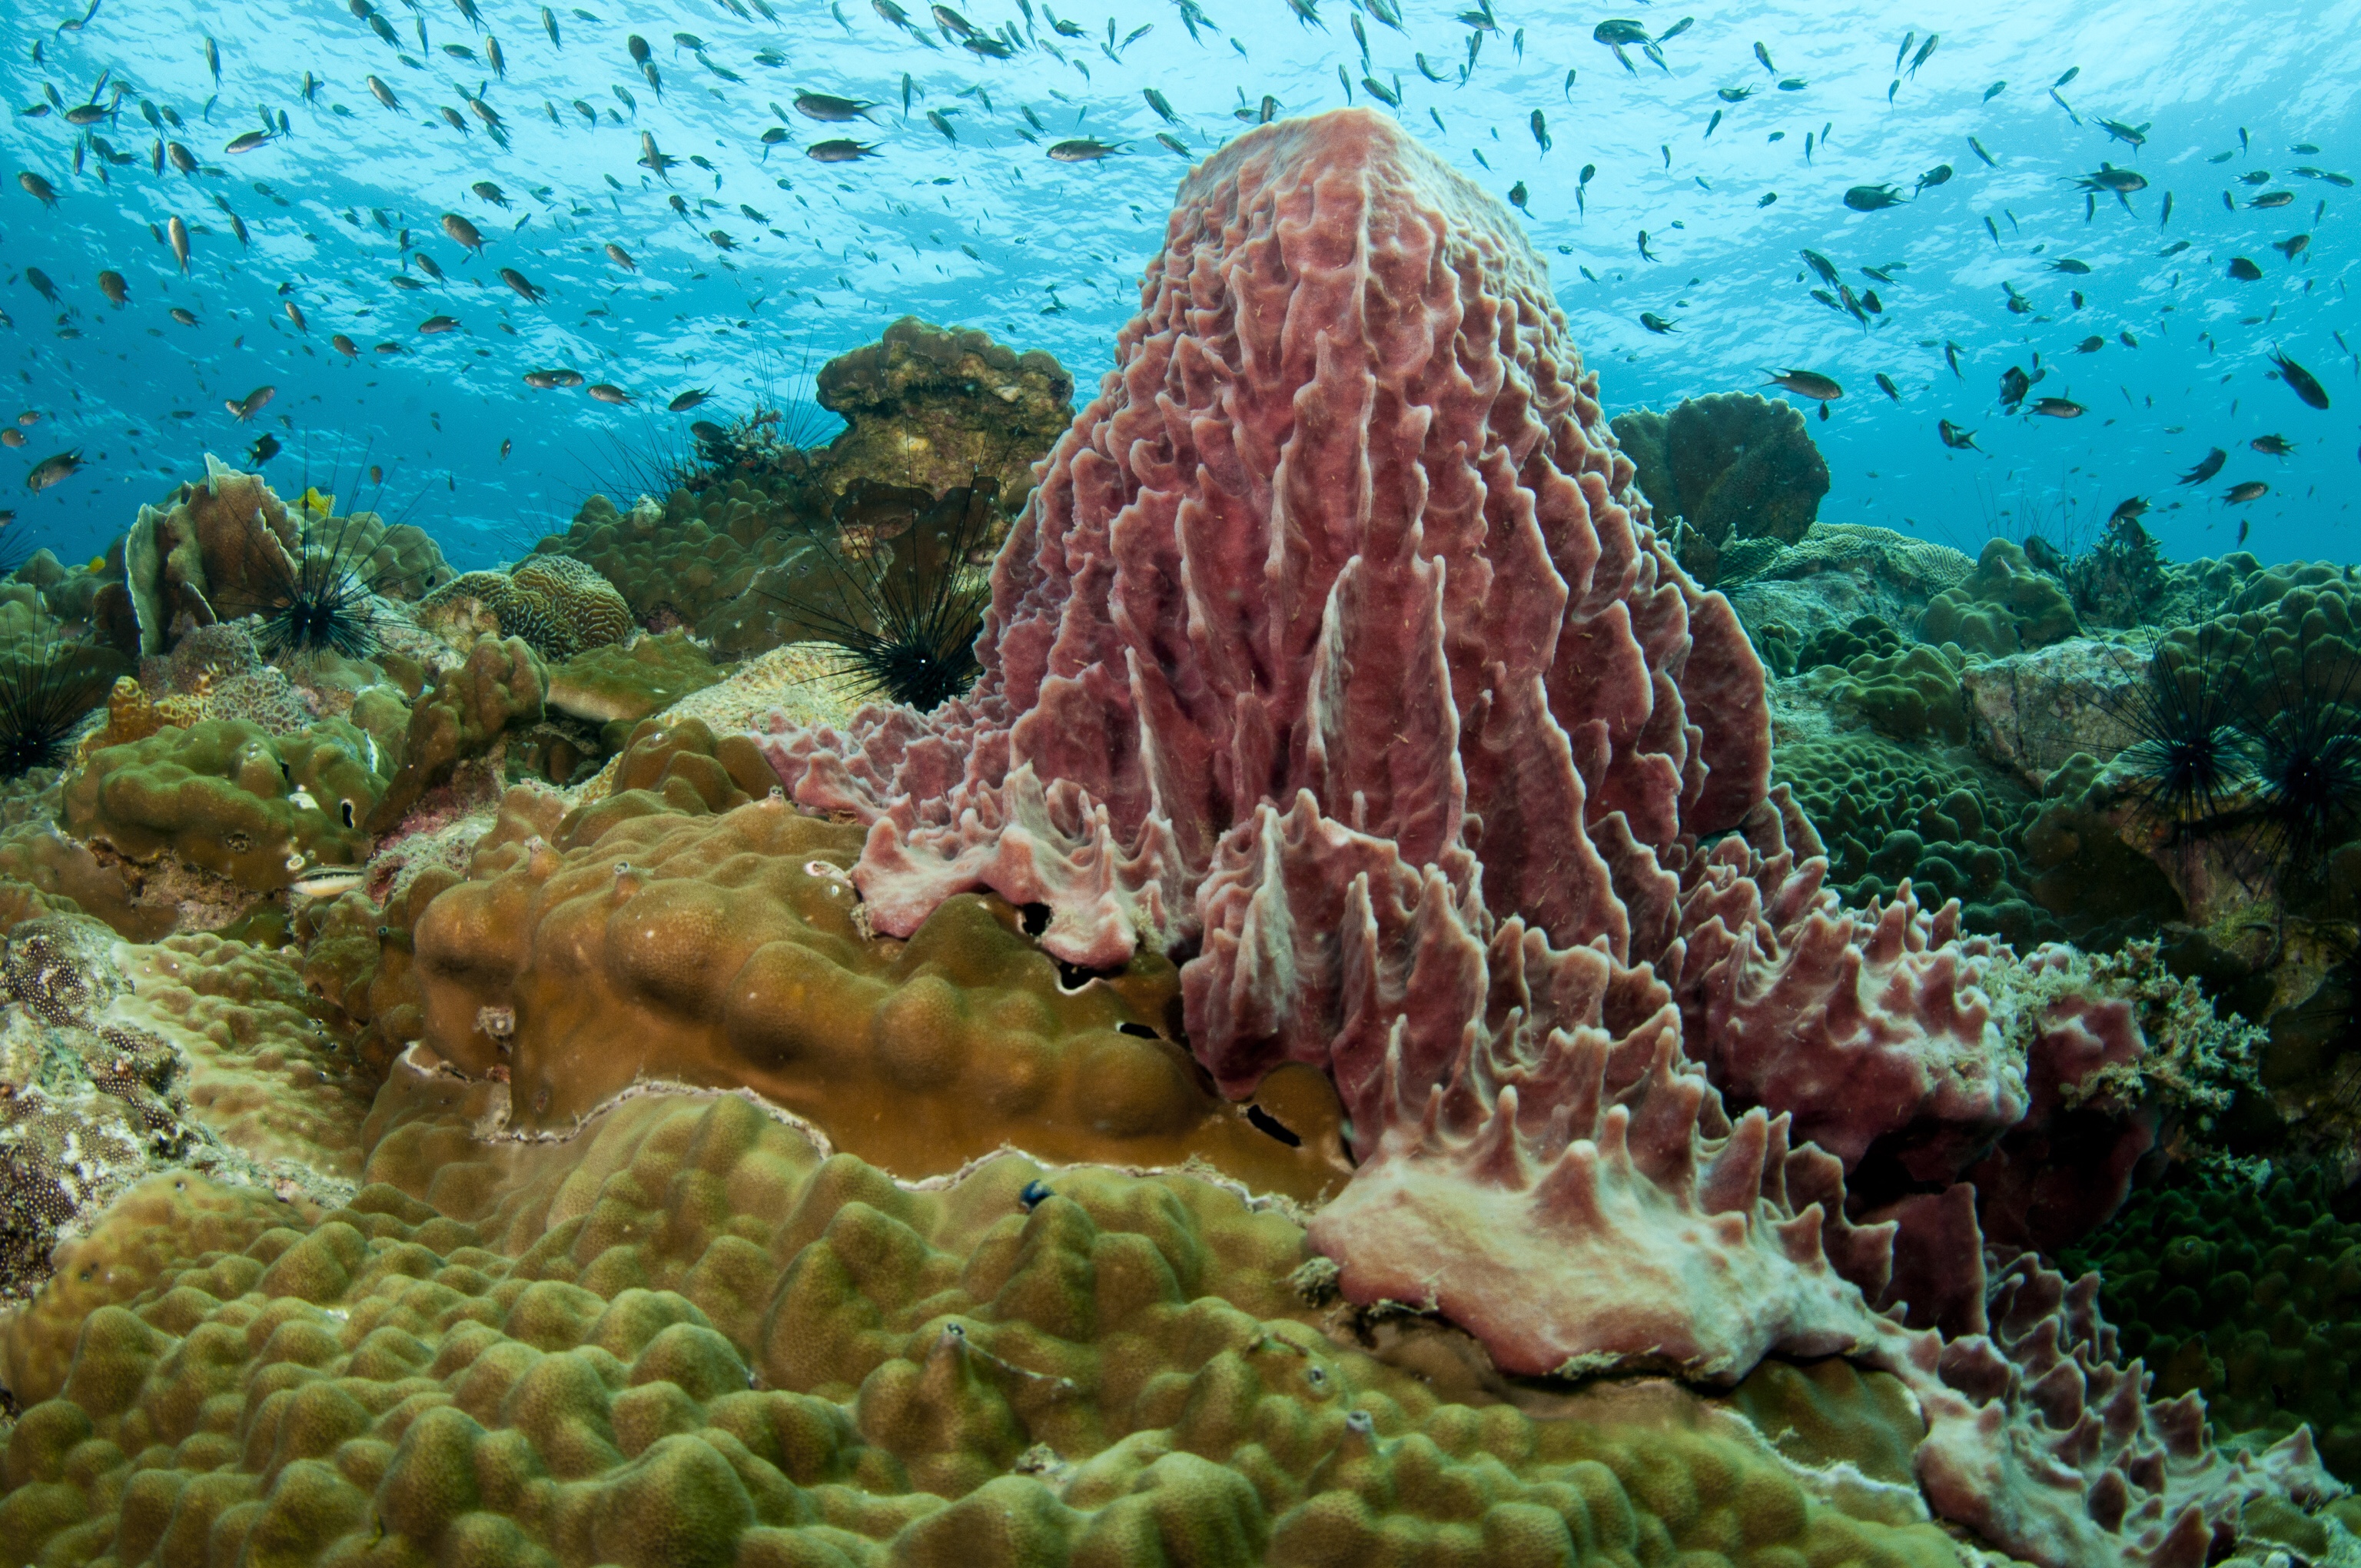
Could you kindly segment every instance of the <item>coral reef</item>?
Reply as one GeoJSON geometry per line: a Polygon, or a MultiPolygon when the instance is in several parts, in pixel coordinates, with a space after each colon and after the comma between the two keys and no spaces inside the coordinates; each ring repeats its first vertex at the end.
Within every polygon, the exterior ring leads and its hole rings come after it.
{"type": "Polygon", "coordinates": [[[823,452],[767,410],[714,427],[626,513],[602,499],[512,568],[454,578],[426,535],[298,508],[216,463],[92,565],[0,584],[0,662],[70,616],[143,656],[59,772],[29,769],[0,805],[0,1562],[706,1564],[1557,1563],[2154,1568],[2343,1560],[2361,1525],[2349,1384],[2361,1247],[2345,1233],[2361,1069],[2361,755],[2353,573],[2231,558],[2171,568],[2126,529],[2077,561],[1995,541],[1980,557],[1813,516],[1827,477],[1792,410],[1726,397],[1609,424],[1521,225],[1381,115],[1349,111],[1248,129],[1188,173],[1112,370],[1078,417],[1055,362],[906,320],[821,374],[847,431],[823,452]],[[2197,686],[2234,764],[2195,790],[2165,774],[2150,707],[2197,686]],[[983,617],[921,639],[885,590],[983,617]]]}
{"type": "Polygon", "coordinates": [[[2361,1353],[2361,1228],[2337,1218],[2316,1182],[2281,1176],[2262,1183],[2234,1174],[2183,1171],[2169,1183],[2146,1189],[2070,1255],[2078,1266],[2103,1270],[2103,1303],[2118,1326],[2125,1349],[2154,1367],[2162,1393],[2202,1393],[2213,1431],[2224,1440],[2244,1432],[2276,1438],[2309,1422],[2327,1466],[2346,1482],[2361,1481],[2361,1411],[2354,1404],[2354,1361],[2361,1353]]]}
{"type": "Polygon", "coordinates": [[[1661,521],[1678,518],[1716,548],[1738,540],[1766,539],[1791,545],[1803,540],[1830,484],[1828,471],[1794,406],[1751,393],[1719,393],[1681,401],[1666,415],[1642,410],[1615,417],[1613,433],[1636,467],[1636,483],[1661,521]]]}
{"type": "Polygon", "coordinates": [[[361,820],[369,834],[383,834],[402,820],[428,791],[448,781],[462,762],[490,751],[510,726],[541,718],[547,684],[546,667],[522,637],[501,639],[487,634],[478,639],[463,662],[436,673],[430,686],[412,707],[397,768],[383,792],[361,820]]]}
{"type": "Polygon", "coordinates": [[[578,653],[549,667],[547,706],[577,718],[600,724],[634,724],[665,709],[689,693],[715,684],[723,677],[711,660],[685,631],[676,629],[658,635],[640,635],[625,644],[611,643],[578,653]]]}
{"type": "Polygon", "coordinates": [[[1004,507],[1019,508],[1032,489],[1032,467],[1072,421],[1072,378],[1053,356],[1038,349],[1018,353],[970,328],[940,328],[906,315],[887,326],[880,340],[828,361],[816,378],[817,401],[848,422],[819,458],[829,491],[841,496],[860,478],[917,488],[934,495],[984,476],[996,481],[1004,507]]]}
{"type": "MultiPolygon", "coordinates": [[[[272,584],[291,575],[303,543],[300,523],[258,476],[240,473],[207,453],[204,478],[181,485],[163,506],[143,506],[125,542],[123,587],[104,589],[94,612],[104,620],[110,619],[109,596],[119,596],[134,620],[137,642],[125,651],[143,655],[165,652],[183,631],[222,620],[225,606],[251,607],[266,600],[272,584]]],[[[226,610],[231,617],[247,612],[240,608],[226,610]]]]}
{"type": "MultiPolygon", "coordinates": [[[[108,929],[75,913],[21,919],[0,942],[0,1302],[22,1299],[50,1275],[51,1251],[60,1238],[83,1229],[132,1185],[161,1170],[201,1171],[301,1197],[347,1192],[359,1168],[357,1137],[375,1080],[362,1081],[286,959],[210,934],[173,938],[153,948],[118,948],[108,929]]],[[[21,1397],[62,1363],[71,1340],[45,1365],[0,1354],[0,1386],[21,1397]]]]}
{"type": "Polygon", "coordinates": [[[411,1074],[371,1125],[368,1186],[314,1226],[199,1180],[170,1195],[149,1187],[64,1258],[82,1283],[11,1326],[12,1343],[56,1343],[51,1312],[88,1324],[31,1398],[7,1448],[12,1546],[58,1555],[110,1546],[124,1560],[209,1541],[214,1550],[519,1563],[975,1564],[1675,1562],[1697,1565],[1816,1562],[1950,1568],[1956,1549],[1929,1524],[1848,1513],[1818,1475],[1786,1464],[1741,1421],[1667,1388],[1576,1407],[1580,1419],[1536,1420],[1474,1388],[1464,1402],[1327,1335],[1287,1279],[1302,1247],[1300,1228],[1202,1179],[1052,1169],[1004,1156],[933,1191],[909,1191],[730,1098],[650,1097],[619,1108],[576,1143],[506,1153],[466,1141],[471,1101],[411,1074]]]}

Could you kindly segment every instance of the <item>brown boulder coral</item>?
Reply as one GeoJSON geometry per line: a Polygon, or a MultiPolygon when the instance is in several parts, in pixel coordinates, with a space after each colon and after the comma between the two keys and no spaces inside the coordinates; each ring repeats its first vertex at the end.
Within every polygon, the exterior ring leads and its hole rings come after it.
{"type": "Polygon", "coordinates": [[[978,474],[997,480],[1002,506],[1013,510],[1021,504],[1032,488],[1032,467],[1065,432],[1072,418],[1072,378],[1052,356],[1038,349],[1019,353],[971,328],[940,328],[906,315],[887,327],[880,340],[829,361],[815,380],[818,402],[846,419],[847,426],[818,457],[830,490],[841,495],[859,478],[920,488],[933,495],[970,483],[978,474]]]}
{"type": "Polygon", "coordinates": [[[84,842],[105,845],[130,861],[154,862],[167,857],[254,894],[285,888],[313,867],[360,864],[368,848],[366,822],[387,786],[378,744],[364,731],[342,719],[323,720],[293,735],[274,735],[246,720],[206,719],[185,729],[167,727],[140,740],[98,750],[79,762],[64,780],[61,816],[66,831],[84,842]]]}
{"type": "MultiPolygon", "coordinates": [[[[1878,1518],[1880,1500],[1786,1464],[1729,1411],[1663,1385],[1577,1401],[1562,1420],[1534,1420],[1463,1378],[1415,1375],[1332,1340],[1288,1277],[1303,1253],[1301,1228],[1212,1181],[1045,1168],[1010,1155],[922,1191],[813,1145],[735,1097],[648,1096],[611,1111],[570,1144],[480,1146],[466,1133],[485,1097],[404,1069],[366,1133],[370,1184],[318,1223],[201,1180],[148,1186],[64,1256],[65,1283],[5,1333],[7,1346],[71,1347],[41,1377],[6,1449],[8,1549],[23,1556],[428,1562],[654,1568],[1061,1568],[1620,1563],[1955,1568],[1958,1550],[1928,1523],[1878,1518]]],[[[1900,1413],[1851,1437],[1860,1452],[1911,1436],[1900,1413]]]]}
{"type": "Polygon", "coordinates": [[[860,831],[797,813],[774,794],[701,817],[635,806],[630,791],[576,814],[553,831],[478,851],[472,878],[436,897],[416,925],[415,947],[425,1044],[472,1074],[506,1077],[512,1121],[522,1129],[565,1128],[640,1077],[748,1086],[809,1120],[840,1146],[909,1177],[944,1172],[1012,1140],[1042,1157],[1171,1166],[1195,1156],[1262,1187],[1312,1198],[1344,1177],[1326,1090],[1307,1074],[1279,1080],[1253,1113],[1213,1096],[1170,1033],[1179,998],[1169,961],[1142,954],[1116,975],[1068,976],[1037,949],[1006,904],[972,894],[949,901],[905,941],[869,930],[849,878],[860,831]]]}

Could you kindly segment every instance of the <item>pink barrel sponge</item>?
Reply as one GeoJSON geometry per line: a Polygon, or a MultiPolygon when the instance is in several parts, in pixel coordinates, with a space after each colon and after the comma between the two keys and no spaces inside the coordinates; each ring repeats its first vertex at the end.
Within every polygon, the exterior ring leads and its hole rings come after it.
{"type": "Polygon", "coordinates": [[[1187,177],[1112,372],[1045,463],[1037,494],[997,565],[974,695],[925,718],[873,710],[846,735],[794,731],[774,740],[773,759],[798,801],[862,815],[872,833],[856,878],[880,929],[906,932],[949,893],[984,886],[1051,911],[1043,946],[1081,965],[1117,963],[1142,938],[1170,948],[1204,929],[1197,893],[1225,834],[1307,791],[1321,816],[1396,846],[1404,864],[1445,866],[1496,915],[1521,914],[1563,946],[1607,934],[1620,956],[1632,939],[1614,870],[1583,829],[1611,817],[1642,851],[1737,823],[1765,788],[1770,742],[1761,670],[1727,601],[1697,589],[1625,506],[1632,466],[1615,450],[1541,265],[1505,209],[1379,115],[1349,110],[1249,131],[1187,177]]]}

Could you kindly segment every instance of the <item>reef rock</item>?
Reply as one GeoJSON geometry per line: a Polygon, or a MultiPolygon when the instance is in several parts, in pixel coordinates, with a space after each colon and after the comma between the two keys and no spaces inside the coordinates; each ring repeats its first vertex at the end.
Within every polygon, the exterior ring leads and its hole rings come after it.
{"type": "Polygon", "coordinates": [[[906,315],[888,326],[880,340],[830,360],[816,377],[817,401],[845,419],[847,426],[818,456],[829,488],[840,494],[860,479],[925,489],[931,497],[983,476],[997,480],[1003,505],[1014,510],[1031,492],[1033,468],[1072,422],[1072,378],[1051,355],[1040,350],[1014,351],[975,329],[938,327],[906,315]]]}

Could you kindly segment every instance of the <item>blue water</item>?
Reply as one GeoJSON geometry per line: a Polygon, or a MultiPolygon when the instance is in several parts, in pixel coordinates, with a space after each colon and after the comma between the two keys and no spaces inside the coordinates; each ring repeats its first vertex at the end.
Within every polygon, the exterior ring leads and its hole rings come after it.
{"type": "Polygon", "coordinates": [[[281,491],[383,468],[382,508],[426,526],[463,566],[512,554],[641,457],[683,444],[689,419],[727,416],[908,313],[1054,351],[1088,390],[1105,369],[1185,164],[1157,131],[1202,155],[1243,127],[1235,111],[1268,94],[1290,115],[1398,91],[1402,122],[1491,191],[1525,187],[1531,230],[1609,411],[1759,383],[1765,369],[1813,368],[1843,383],[1832,420],[1812,425],[1835,477],[1822,517],[1888,524],[1972,547],[1992,531],[2089,529],[2127,495],[2156,501],[2146,521],[2177,557],[2228,549],[2243,523],[2263,556],[2350,559],[2361,388],[2352,191],[2295,169],[2361,177],[2361,5],[2012,2],[1971,7],[1756,4],[1715,8],[1628,71],[1591,34],[1612,16],[1667,33],[1679,5],[1493,7],[1403,0],[1401,31],[1335,0],[1301,21],[1283,0],[1205,0],[1196,39],[1173,3],[1076,5],[1077,38],[1002,0],[964,6],[977,29],[1016,29],[1014,59],[980,59],[916,12],[905,32],[863,1],[769,0],[777,20],[713,3],[558,5],[553,42],[534,5],[480,0],[481,29],[448,0],[383,0],[390,47],[341,0],[238,5],[104,0],[82,27],[70,0],[10,0],[0,17],[7,187],[0,192],[0,337],[32,423],[0,466],[16,527],[69,559],[94,553],[211,451],[238,459],[267,432],[284,447],[266,469],[281,491]],[[2003,413],[1998,378],[2039,353],[2039,396],[2085,406],[2071,421],[2003,413]],[[1883,305],[1867,327],[1813,301],[1804,247],[1883,305]],[[143,101],[178,115],[200,173],[156,172],[143,101]],[[524,386],[524,371],[566,366],[631,393],[631,409],[524,386]],[[120,115],[88,127],[125,161],[112,166],[46,99],[82,104],[104,74],[120,115]],[[790,106],[800,91],[875,99],[873,125],[818,125],[790,106]],[[1952,177],[1887,211],[1849,212],[1849,187],[1915,184],[1941,164],[1952,177]],[[2312,370],[2332,402],[2316,411],[2268,375],[2275,348],[2312,370]],[[2149,181],[2125,204],[2073,184],[2108,159],[2149,181]],[[34,462],[78,447],[87,466],[38,496],[21,485],[34,462]],[[402,229],[449,283],[401,291],[402,229]],[[1129,150],[1096,163],[1053,162],[1045,146],[1089,137],[1129,150]],[[823,166],[802,148],[850,133],[879,156],[823,166]],[[443,214],[466,216],[488,241],[479,259],[445,236],[443,214]],[[188,276],[158,236],[174,214],[192,228],[188,276]],[[225,150],[267,112],[287,130],[253,151],[225,150]],[[2230,461],[2202,487],[2173,482],[2215,445],[2230,461]],[[638,164],[643,130],[679,165],[662,179],[638,164]],[[249,423],[224,409],[265,384],[277,394],[249,423]],[[661,95],[626,50],[633,32],[650,44],[661,95]],[[17,186],[23,169],[60,192],[52,213],[17,186]],[[1946,448],[1938,420],[1973,431],[1979,452],[1946,448]],[[497,277],[506,266],[548,295],[531,304],[497,277]],[[2100,119],[2147,126],[2144,147],[2111,138],[2100,119]],[[692,388],[716,394],[695,414],[663,410],[692,388]],[[2270,493],[2240,508],[2219,498],[2257,478],[2270,493]],[[95,279],[114,268],[129,301],[110,306],[95,279]],[[500,115],[509,145],[496,146],[469,93],[500,115]],[[2270,433],[2295,444],[2285,460],[2249,449],[2270,433]],[[374,72],[403,104],[383,107],[364,82],[374,72]]]}

